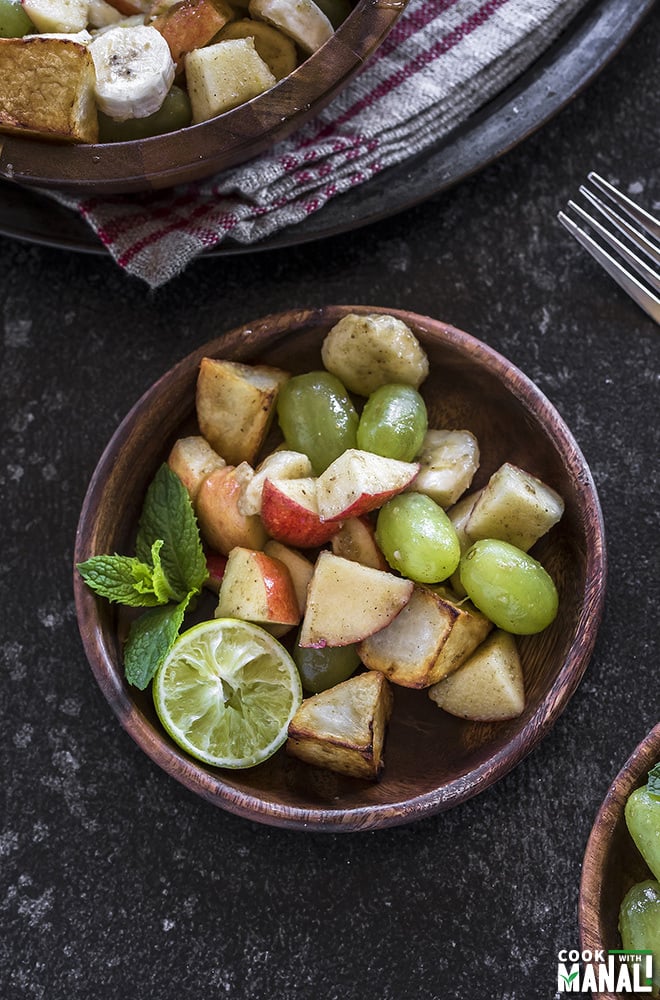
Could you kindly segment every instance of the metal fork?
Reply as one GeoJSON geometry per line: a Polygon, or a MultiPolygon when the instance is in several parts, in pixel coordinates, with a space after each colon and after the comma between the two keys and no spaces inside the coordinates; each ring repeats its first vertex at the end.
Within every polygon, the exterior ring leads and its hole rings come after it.
{"type": "Polygon", "coordinates": [[[660,324],[660,263],[660,222],[596,173],[590,172],[587,180],[608,200],[604,200],[583,184],[579,190],[592,207],[624,236],[625,243],[598,220],[573,201],[569,201],[567,207],[611,248],[618,256],[612,255],[588,232],[563,211],[558,212],[559,221],[608,273],[656,323],[660,324]],[[634,252],[633,247],[652,262],[652,266],[634,252]],[[613,203],[621,211],[616,211],[608,202],[613,203]],[[623,260],[630,268],[624,267],[623,260]]]}

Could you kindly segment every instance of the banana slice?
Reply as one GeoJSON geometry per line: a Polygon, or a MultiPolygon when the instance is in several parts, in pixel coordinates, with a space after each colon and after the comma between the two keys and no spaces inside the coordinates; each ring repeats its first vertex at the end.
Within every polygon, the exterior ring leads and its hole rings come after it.
{"type": "Polygon", "coordinates": [[[134,25],[129,27],[114,27],[106,30],[93,41],[90,47],[96,71],[96,97],[99,110],[118,121],[149,116],[159,110],[174,80],[175,68],[167,42],[155,28],[143,25],[134,25]]]}
{"type": "Polygon", "coordinates": [[[313,0],[250,0],[249,11],[252,17],[265,21],[279,29],[294,40],[305,52],[312,54],[335,33],[330,21],[313,0]]]}
{"type": "Polygon", "coordinates": [[[291,38],[286,36],[279,30],[264,22],[246,18],[231,22],[224,27],[215,38],[216,42],[232,39],[238,39],[252,37],[258,54],[269,67],[276,80],[280,80],[292,72],[296,68],[297,62],[295,46],[291,38]]]}

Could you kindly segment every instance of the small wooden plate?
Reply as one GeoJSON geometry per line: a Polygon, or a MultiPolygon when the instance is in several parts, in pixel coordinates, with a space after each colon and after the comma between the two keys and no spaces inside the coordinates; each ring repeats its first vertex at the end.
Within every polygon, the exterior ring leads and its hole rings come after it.
{"type": "MultiPolygon", "coordinates": [[[[635,884],[652,877],[628,831],[624,813],[626,801],[631,793],[647,781],[648,772],[660,759],[660,722],[635,749],[613,782],[596,817],[586,848],[583,864],[579,901],[579,920],[581,951],[588,951],[619,949],[621,944],[618,928],[619,910],[625,894],[635,884]]],[[[599,1000],[617,1000],[618,994],[608,993],[599,994],[599,1000]]]]}
{"type": "Polygon", "coordinates": [[[562,520],[533,550],[556,580],[560,596],[559,616],[548,630],[520,642],[527,693],[526,709],[520,718],[495,725],[461,721],[439,710],[424,692],[395,688],[395,706],[386,744],[386,767],[381,780],[373,785],[311,768],[281,753],[250,771],[228,772],[202,766],[174,746],[159,726],[149,692],[139,692],[124,683],[117,608],[95,597],[74,571],[78,618],[85,651],[101,688],[126,730],[157,764],[192,790],[228,810],[257,821],[300,829],[353,831],[405,823],[448,808],[484,790],[514,767],[549,731],[577,687],[592,652],[603,609],[606,563],[602,518],[595,487],[585,460],[559,414],[528,378],[504,358],[473,337],[439,321],[407,312],[367,307],[333,306],[322,309],[293,311],[263,318],[199,348],[168,372],[137,402],[111,439],[93,475],[80,517],[75,550],[76,564],[95,554],[133,551],[136,526],[146,488],[177,436],[194,428],[194,393],[199,362],[204,355],[267,363],[298,373],[321,367],[320,347],[327,332],[345,313],[387,312],[409,324],[428,354],[432,371],[421,388],[429,410],[430,426],[472,429],[480,443],[482,463],[472,486],[478,489],[504,460],[512,461],[551,484],[563,497],[566,507],[562,520]]]}

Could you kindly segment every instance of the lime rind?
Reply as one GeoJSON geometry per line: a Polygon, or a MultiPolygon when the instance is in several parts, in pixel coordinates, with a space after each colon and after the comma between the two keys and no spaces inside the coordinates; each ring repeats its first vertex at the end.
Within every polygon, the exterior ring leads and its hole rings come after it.
{"type": "Polygon", "coordinates": [[[234,619],[215,619],[195,626],[179,637],[154,678],[153,695],[157,713],[166,731],[178,745],[192,756],[210,765],[235,769],[251,767],[268,759],[286,740],[289,723],[303,699],[299,675],[293,659],[280,643],[259,626],[234,619]]]}

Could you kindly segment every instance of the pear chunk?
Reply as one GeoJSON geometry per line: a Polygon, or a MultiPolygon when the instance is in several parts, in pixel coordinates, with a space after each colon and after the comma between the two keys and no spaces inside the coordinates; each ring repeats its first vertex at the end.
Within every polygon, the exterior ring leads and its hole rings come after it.
{"type": "Polygon", "coordinates": [[[525,705],[525,696],[523,672],[515,640],[511,634],[496,629],[458,670],[428,689],[429,697],[441,708],[458,717],[478,721],[499,721],[514,718],[521,714],[525,705]]]}

